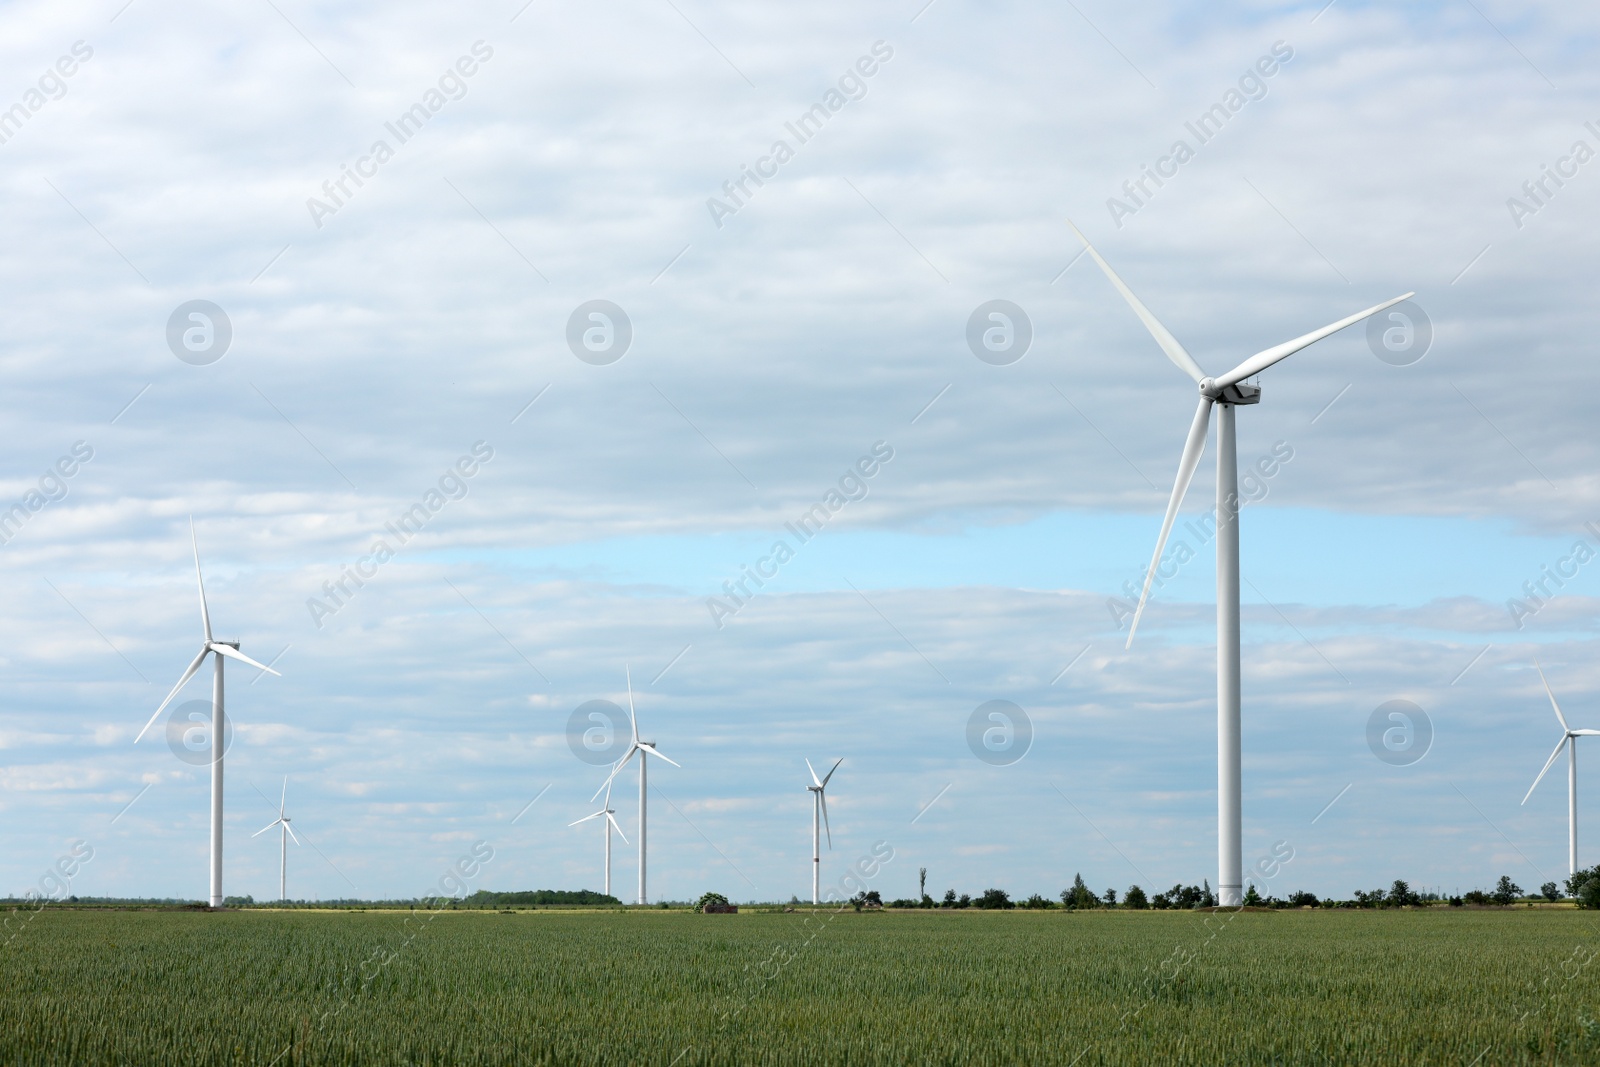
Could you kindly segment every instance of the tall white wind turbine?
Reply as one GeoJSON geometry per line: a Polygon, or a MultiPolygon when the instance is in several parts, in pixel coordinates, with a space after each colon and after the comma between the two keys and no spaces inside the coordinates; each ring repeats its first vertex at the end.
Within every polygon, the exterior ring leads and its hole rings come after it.
{"type": "Polygon", "coordinates": [[[656,749],[655,742],[640,739],[631,689],[631,670],[627,675],[630,720],[632,732],[632,741],[628,750],[615,766],[603,785],[602,790],[608,788],[615,777],[635,754],[639,754],[639,790],[638,811],[639,815],[638,844],[638,889],[637,904],[647,904],[646,879],[647,800],[647,756],[657,757],[676,767],[682,767],[656,749]]]}
{"type": "Polygon", "coordinates": [[[614,817],[614,809],[609,808],[610,796],[609,784],[606,788],[605,800],[601,809],[569,824],[569,826],[576,826],[589,820],[603,817],[606,821],[602,824],[605,837],[604,866],[604,893],[609,896],[611,892],[611,869],[612,863],[611,832],[614,827],[625,843],[627,843],[625,835],[614,817]]]}
{"type": "Polygon", "coordinates": [[[280,901],[286,901],[286,846],[288,838],[293,838],[297,846],[300,844],[289,825],[291,820],[285,813],[287,776],[285,776],[280,802],[278,818],[251,836],[254,838],[276,826],[281,827],[280,838],[280,901]]]}
{"type": "Polygon", "coordinates": [[[1309,345],[1415,295],[1408,293],[1256,354],[1219,377],[1210,377],[1159,320],[1150,312],[1069,220],[1075,234],[1169,359],[1198,384],[1199,401],[1181,458],[1175,483],[1126,643],[1130,647],[1171,529],[1202,454],[1213,407],[1218,409],[1218,450],[1215,511],[1217,530],[1218,728],[1219,905],[1240,906],[1243,900],[1241,794],[1238,473],[1234,407],[1259,403],[1260,389],[1244,381],[1309,345]]]}
{"type": "Polygon", "coordinates": [[[191,536],[194,553],[203,629],[203,643],[199,653],[135,739],[136,744],[156,722],[161,713],[202,666],[206,657],[215,653],[211,726],[212,756],[211,760],[209,902],[212,908],[223,906],[222,873],[224,715],[224,658],[233,658],[274,675],[280,673],[239,652],[239,642],[222,642],[214,639],[204,592],[194,525],[191,517],[191,536]]]}
{"type": "Polygon", "coordinates": [[[1576,738],[1580,736],[1600,735],[1600,730],[1590,729],[1572,730],[1568,724],[1536,659],[1536,666],[1559,723],[1563,731],[1563,737],[1554,750],[1522,801],[1524,805],[1539,783],[1560,755],[1564,746],[1567,750],[1568,757],[1569,801],[1569,875],[1575,874],[1577,869],[1576,790],[1576,738]]]}
{"type": "Polygon", "coordinates": [[[814,796],[813,811],[813,905],[820,904],[820,855],[819,814],[823,825],[827,831],[829,847],[831,851],[831,828],[828,824],[825,796],[825,789],[834,772],[842,762],[842,757],[833,766],[826,775],[819,780],[809,760],[805,760],[813,784],[806,787],[814,796]]]}

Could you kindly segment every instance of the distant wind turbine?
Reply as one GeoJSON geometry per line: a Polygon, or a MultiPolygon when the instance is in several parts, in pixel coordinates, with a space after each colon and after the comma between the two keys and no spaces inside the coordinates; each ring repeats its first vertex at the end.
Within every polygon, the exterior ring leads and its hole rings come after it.
{"type": "Polygon", "coordinates": [[[287,901],[286,888],[286,846],[288,838],[293,838],[298,847],[300,843],[289,826],[291,819],[285,815],[285,806],[287,778],[285,775],[278,818],[252,835],[252,839],[276,826],[280,826],[280,901],[287,901]]]}
{"type": "Polygon", "coordinates": [[[1522,801],[1525,805],[1534,790],[1565,748],[1568,754],[1569,802],[1569,875],[1575,874],[1577,869],[1576,792],[1576,738],[1580,736],[1600,735],[1600,730],[1590,729],[1573,730],[1569,727],[1537,660],[1536,666],[1559,723],[1564,731],[1563,736],[1522,801]]]}
{"type": "Polygon", "coordinates": [[[834,772],[842,762],[842,757],[833,766],[824,777],[819,780],[809,760],[805,760],[813,784],[806,787],[814,796],[813,811],[813,905],[820,904],[820,857],[819,814],[823,825],[827,831],[829,847],[831,851],[831,826],[829,826],[825,799],[825,789],[834,772]]]}
{"type": "MultiPolygon", "coordinates": [[[[627,672],[627,680],[632,741],[628,750],[615,766],[603,784],[601,789],[608,789],[615,777],[635,754],[639,754],[639,793],[638,810],[639,814],[638,845],[638,889],[637,904],[647,904],[646,877],[647,803],[647,755],[659,758],[676,767],[682,767],[657,750],[653,741],[640,740],[631,688],[631,672],[627,672]]],[[[596,798],[601,793],[597,789],[596,798]]]]}
{"type": "Polygon", "coordinates": [[[1228,907],[1242,906],[1240,680],[1238,472],[1234,407],[1260,403],[1260,388],[1244,381],[1305,347],[1414,295],[1410,292],[1253,355],[1220,377],[1210,377],[1159,320],[1150,312],[1070,221],[1074,233],[1168,358],[1197,383],[1200,396],[1156,546],[1126,641],[1130,647],[1171,529],[1202,454],[1213,406],[1218,408],[1218,450],[1215,515],[1217,528],[1218,740],[1219,904],[1228,907]]]}
{"type": "Polygon", "coordinates": [[[605,837],[604,864],[604,893],[611,896],[611,872],[612,862],[611,832],[614,827],[626,845],[627,843],[625,835],[614,817],[614,810],[609,807],[610,797],[610,788],[608,784],[604,803],[601,809],[569,824],[569,826],[576,826],[589,820],[603,817],[605,821],[602,825],[605,837]]]}
{"type": "Polygon", "coordinates": [[[221,642],[214,639],[204,592],[194,524],[191,516],[191,537],[194,553],[203,629],[203,644],[199,653],[135,739],[136,744],[157,720],[162,712],[200,668],[208,655],[215,654],[212,707],[211,739],[212,743],[210,811],[210,860],[209,901],[212,908],[221,908],[224,900],[222,887],[223,813],[224,658],[234,658],[275,676],[280,673],[239,652],[239,642],[221,642]]]}

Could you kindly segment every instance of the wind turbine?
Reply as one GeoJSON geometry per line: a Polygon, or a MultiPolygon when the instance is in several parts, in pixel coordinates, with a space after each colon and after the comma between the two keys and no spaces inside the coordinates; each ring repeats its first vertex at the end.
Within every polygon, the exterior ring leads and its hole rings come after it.
{"type": "Polygon", "coordinates": [[[286,844],[288,838],[293,838],[298,847],[299,843],[289,824],[291,820],[284,812],[284,803],[286,799],[286,791],[287,777],[285,776],[278,818],[252,835],[252,839],[276,826],[281,826],[280,839],[280,901],[287,900],[286,891],[286,844]]]}
{"type": "Polygon", "coordinates": [[[1569,803],[1569,875],[1575,874],[1577,869],[1576,856],[1577,841],[1576,822],[1576,737],[1600,734],[1600,730],[1590,729],[1573,730],[1569,726],[1542,672],[1542,668],[1536,659],[1536,666],[1558,720],[1564,732],[1563,736],[1521,803],[1526,804],[1533,791],[1560,755],[1563,747],[1567,748],[1568,755],[1569,803]]]}
{"type": "Polygon", "coordinates": [[[1130,647],[1166,542],[1202,454],[1213,406],[1218,409],[1218,448],[1215,513],[1217,528],[1218,740],[1219,904],[1226,907],[1242,906],[1240,682],[1238,475],[1234,407],[1260,403],[1260,388],[1244,381],[1309,345],[1415,295],[1408,293],[1256,354],[1219,377],[1210,377],[1157,318],[1150,312],[1069,220],[1072,230],[1169,359],[1197,383],[1200,397],[1179,464],[1178,472],[1126,644],[1130,647]]]}
{"type": "MultiPolygon", "coordinates": [[[[646,879],[647,799],[647,755],[659,758],[676,767],[682,767],[657,750],[653,741],[645,741],[640,739],[631,689],[631,672],[627,672],[627,678],[632,742],[627,752],[618,762],[603,784],[602,789],[608,788],[615,777],[636,753],[640,755],[639,772],[638,891],[637,904],[647,904],[646,879]]],[[[599,797],[599,789],[594,796],[599,797]]]]}
{"type": "Polygon", "coordinates": [[[805,761],[811,776],[813,784],[806,787],[814,796],[813,817],[813,906],[820,904],[820,844],[818,820],[819,812],[823,826],[827,829],[829,847],[831,851],[831,828],[828,824],[825,799],[825,789],[834,772],[842,762],[842,757],[833,766],[825,776],[819,780],[809,760],[805,761]]]}
{"type": "Polygon", "coordinates": [[[610,790],[609,784],[606,788],[606,799],[601,809],[568,825],[575,826],[592,819],[603,817],[606,821],[603,825],[605,836],[604,891],[608,897],[611,893],[611,860],[612,856],[611,839],[611,831],[613,827],[627,844],[625,835],[614,817],[614,810],[609,808],[610,790]]]}
{"type": "Polygon", "coordinates": [[[212,756],[211,762],[209,900],[211,908],[223,907],[222,872],[223,792],[224,658],[233,658],[271,674],[282,676],[276,671],[239,652],[239,642],[221,642],[214,639],[204,592],[194,525],[191,516],[191,537],[194,553],[203,629],[203,643],[199,653],[135,739],[136,745],[185,685],[200,669],[208,655],[215,653],[211,726],[212,756]]]}

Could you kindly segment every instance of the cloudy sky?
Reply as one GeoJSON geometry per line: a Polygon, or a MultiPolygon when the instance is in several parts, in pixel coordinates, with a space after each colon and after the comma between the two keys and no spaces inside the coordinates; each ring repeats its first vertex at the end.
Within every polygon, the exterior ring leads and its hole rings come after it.
{"type": "MultiPolygon", "coordinates": [[[[183,744],[205,674],[133,742],[200,645],[189,523],[194,518],[217,633],[283,673],[229,669],[225,891],[275,897],[278,855],[267,825],[284,779],[302,848],[289,847],[291,897],[418,896],[480,838],[495,850],[474,887],[600,888],[601,838],[590,813],[606,737],[570,726],[585,701],[635,699],[645,733],[682,766],[652,766],[650,898],[785,899],[808,892],[810,805],[804,759],[834,761],[828,882],[881,841],[895,854],[873,883],[888,896],[986,888],[1055,894],[1080,871],[1094,888],[1216,881],[1214,562],[1198,528],[1215,484],[1210,448],[1177,529],[1194,553],[1152,602],[1131,652],[1114,607],[1148,562],[1195,396],[1081,249],[1070,216],[1208,371],[1408,290],[1403,318],[1344,331],[1263,374],[1263,402],[1238,413],[1240,464],[1269,458],[1244,515],[1244,860],[1294,850],[1269,890],[1345,894],[1400,878],[1445,890],[1566,875],[1562,774],[1519,803],[1561,733],[1532,666],[1538,656],[1575,726],[1600,726],[1600,511],[1591,292],[1600,262],[1600,17],[1567,5],[1506,3],[1169,5],[960,3],[730,5],[713,2],[201,5],[111,0],[0,7],[1,409],[4,607],[0,607],[0,892],[23,893],[78,839],[94,848],[76,893],[202,898],[206,891],[208,767],[183,744]],[[999,699],[1019,707],[1008,745],[977,709],[999,699]],[[1010,334],[981,342],[992,300],[1014,304],[1010,334]],[[1414,703],[1410,730],[1378,742],[1394,700],[1414,703]],[[786,528],[821,503],[830,521],[807,542],[786,528]]],[[[1592,832],[1579,860],[1600,860],[1600,783],[1579,796],[1592,832]]],[[[612,801],[634,840],[637,780],[629,770],[612,801]]],[[[636,863],[617,841],[616,890],[631,896],[636,863]]]]}

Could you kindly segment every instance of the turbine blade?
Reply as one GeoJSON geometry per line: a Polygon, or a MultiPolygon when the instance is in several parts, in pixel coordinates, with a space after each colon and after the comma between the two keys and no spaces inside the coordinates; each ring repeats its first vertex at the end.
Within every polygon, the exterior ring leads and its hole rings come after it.
{"type": "Polygon", "coordinates": [[[298,846],[300,843],[289,824],[288,820],[284,820],[283,823],[284,829],[288,834],[288,835],[298,846]]]}
{"type": "Polygon", "coordinates": [[[1113,270],[1070,219],[1068,224],[1083,243],[1088,252],[1103,272],[1123,297],[1170,360],[1198,383],[1207,376],[1204,371],[1163,324],[1157,319],[1113,270]]]}
{"type": "Polygon", "coordinates": [[[608,813],[602,810],[583,817],[573,822],[569,823],[569,827],[578,825],[589,820],[605,816],[609,817],[608,813]]]}
{"type": "Polygon", "coordinates": [[[1257,353],[1246,360],[1237,367],[1216,379],[1216,384],[1220,387],[1234,384],[1258,373],[1290,355],[1332,334],[1415,295],[1414,293],[1406,293],[1297,338],[1257,353]]]}
{"type": "Polygon", "coordinates": [[[263,833],[264,833],[278,825],[282,820],[275,820],[250,836],[253,838],[263,833]]]}
{"type": "Polygon", "coordinates": [[[1600,735],[1600,730],[1590,729],[1581,729],[1570,731],[1571,735],[1576,736],[1581,736],[1600,735]]]}
{"type": "Polygon", "coordinates": [[[1167,540],[1176,517],[1204,450],[1210,414],[1213,403],[1211,398],[1202,395],[1184,448],[1174,486],[1157,543],[1144,583],[1125,647],[1130,648],[1167,540]]]}
{"type": "Polygon", "coordinates": [[[1536,666],[1559,722],[1565,732],[1571,733],[1570,728],[1542,671],[1542,667],[1536,658],[1536,666]]]}
{"type": "Polygon", "coordinates": [[[620,825],[609,811],[605,813],[607,818],[611,825],[622,839],[626,845],[629,843],[625,836],[620,825]]]}
{"type": "Polygon", "coordinates": [[[282,677],[279,672],[257,661],[228,645],[220,643],[213,643],[210,647],[221,655],[238,660],[271,674],[282,677]]]}
{"type": "Polygon", "coordinates": [[[602,790],[609,790],[613,780],[631,758],[634,753],[641,749],[636,743],[629,750],[622,759],[615,764],[610,774],[591,798],[592,799],[598,798],[602,790]]]}
{"type": "Polygon", "coordinates": [[[202,648],[200,653],[183,674],[179,680],[136,737],[135,744],[140,740],[187,682],[196,674],[210,650],[209,646],[202,648]]]}
{"type": "Polygon", "coordinates": [[[808,758],[805,761],[811,776],[814,784],[819,788],[822,786],[822,782],[818,778],[812,765],[810,763],[808,758]]]}
{"type": "Polygon", "coordinates": [[[1570,739],[1564,736],[1555,749],[1523,799],[1522,804],[1524,804],[1545,775],[1558,758],[1564,746],[1569,743],[1570,739]]]}
{"type": "Polygon", "coordinates": [[[820,783],[820,786],[825,787],[840,764],[842,764],[842,758],[839,758],[834,765],[820,783]]]}
{"type": "Polygon", "coordinates": [[[212,642],[213,636],[203,586],[194,521],[191,514],[191,537],[193,546],[203,625],[204,638],[207,643],[212,642]]]}
{"type": "Polygon", "coordinates": [[[825,792],[819,790],[817,794],[821,809],[824,824],[827,834],[828,845],[831,851],[831,826],[829,825],[828,814],[825,796],[825,792]]]}
{"type": "Polygon", "coordinates": [[[670,764],[681,769],[681,766],[671,759],[658,751],[653,745],[641,745],[640,750],[664,760],[670,764]]]}
{"type": "Polygon", "coordinates": [[[282,790],[280,798],[280,817],[283,816],[286,799],[287,776],[285,776],[282,790]]]}
{"type": "Polygon", "coordinates": [[[633,696],[631,689],[631,668],[625,666],[625,673],[627,680],[627,687],[629,702],[629,710],[633,744],[638,745],[639,739],[633,696]]]}

